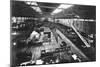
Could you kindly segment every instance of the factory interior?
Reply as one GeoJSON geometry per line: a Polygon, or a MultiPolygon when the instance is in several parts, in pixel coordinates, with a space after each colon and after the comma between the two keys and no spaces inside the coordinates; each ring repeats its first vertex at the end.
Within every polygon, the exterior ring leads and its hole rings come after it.
{"type": "Polygon", "coordinates": [[[10,24],[11,32],[11,65],[12,67],[19,66],[26,66],[39,65],[54,64],[69,63],[88,62],[92,61],[96,61],[96,6],[88,5],[79,5],[75,4],[57,3],[43,2],[29,1],[22,1],[12,0],[11,3],[11,26],[10,24]]]}

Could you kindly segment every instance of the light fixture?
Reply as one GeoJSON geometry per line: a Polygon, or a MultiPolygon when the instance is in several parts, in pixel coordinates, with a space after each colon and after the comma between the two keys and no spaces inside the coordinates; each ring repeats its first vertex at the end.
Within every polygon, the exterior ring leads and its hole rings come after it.
{"type": "Polygon", "coordinates": [[[24,2],[28,5],[34,5],[36,6],[39,5],[35,2],[29,1],[24,2]]]}
{"type": "Polygon", "coordinates": [[[42,12],[40,8],[39,8],[37,3],[36,2],[28,1],[25,3],[31,6],[31,8],[33,8],[36,12],[40,12],[38,13],[42,12]]]}
{"type": "Polygon", "coordinates": [[[35,2],[31,2],[31,5],[33,5],[37,6],[38,4],[35,2]]]}
{"type": "Polygon", "coordinates": [[[72,6],[72,5],[61,4],[58,8],[66,9],[72,6]]]}
{"type": "Polygon", "coordinates": [[[37,12],[41,13],[42,12],[40,8],[38,7],[33,6],[30,8],[32,8],[37,12]]]}
{"type": "Polygon", "coordinates": [[[52,14],[58,13],[62,11],[62,9],[58,9],[54,10],[52,14]]]}
{"type": "Polygon", "coordinates": [[[15,47],[16,43],[16,42],[14,42],[13,44],[15,47]]]}
{"type": "Polygon", "coordinates": [[[13,35],[18,35],[20,33],[14,32],[10,33],[13,35]]]}
{"type": "Polygon", "coordinates": [[[17,35],[17,33],[15,32],[13,32],[12,35],[17,35]]]}
{"type": "Polygon", "coordinates": [[[32,3],[29,1],[27,1],[26,4],[30,5],[32,3]]]}
{"type": "Polygon", "coordinates": [[[36,11],[38,12],[41,12],[41,10],[38,6],[36,11]]]}
{"type": "Polygon", "coordinates": [[[12,17],[12,22],[15,23],[16,23],[16,17],[12,17]]]}
{"type": "Polygon", "coordinates": [[[74,5],[71,5],[61,4],[58,8],[54,10],[51,14],[52,15],[56,14],[64,10],[64,9],[68,9],[70,7],[74,5]]]}

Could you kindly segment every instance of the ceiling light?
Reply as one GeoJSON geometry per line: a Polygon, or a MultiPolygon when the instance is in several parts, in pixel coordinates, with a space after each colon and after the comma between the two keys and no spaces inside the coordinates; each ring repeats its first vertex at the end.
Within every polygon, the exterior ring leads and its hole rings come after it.
{"type": "Polygon", "coordinates": [[[60,6],[51,13],[51,15],[53,15],[62,11],[65,9],[67,9],[72,6],[74,5],[69,5],[61,4],[60,6]]]}
{"type": "Polygon", "coordinates": [[[40,8],[38,7],[31,6],[33,7],[30,8],[32,8],[37,12],[41,13],[42,12],[40,8]]]}
{"type": "Polygon", "coordinates": [[[31,2],[31,5],[37,5],[35,6],[39,5],[35,2],[31,2]]]}
{"type": "Polygon", "coordinates": [[[33,6],[30,8],[33,8],[35,10],[38,8],[33,6]]]}
{"type": "Polygon", "coordinates": [[[18,35],[20,33],[14,32],[10,34],[14,35],[18,35]]]}
{"type": "Polygon", "coordinates": [[[58,8],[66,9],[72,6],[72,5],[61,4],[58,8]]]}
{"type": "Polygon", "coordinates": [[[15,47],[16,43],[16,42],[14,42],[13,44],[15,47]]]}
{"type": "Polygon", "coordinates": [[[35,2],[30,1],[26,1],[26,4],[29,5],[33,5],[37,6],[38,4],[35,2]]]}
{"type": "Polygon", "coordinates": [[[62,11],[62,9],[58,9],[54,10],[52,14],[58,13],[62,11]]]}
{"type": "Polygon", "coordinates": [[[41,12],[41,10],[38,6],[36,11],[38,12],[41,12]]]}
{"type": "Polygon", "coordinates": [[[32,3],[29,1],[27,1],[26,4],[30,5],[32,3]]]}

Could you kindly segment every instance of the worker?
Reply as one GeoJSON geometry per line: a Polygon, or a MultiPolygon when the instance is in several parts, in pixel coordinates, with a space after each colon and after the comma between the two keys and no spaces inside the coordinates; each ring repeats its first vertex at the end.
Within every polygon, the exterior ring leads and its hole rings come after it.
{"type": "MultiPolygon", "coordinates": [[[[41,50],[43,46],[42,45],[42,41],[41,43],[42,37],[41,39],[43,32],[44,31],[38,28],[34,28],[34,30],[30,35],[30,36],[26,41],[29,47],[29,50],[32,54],[31,60],[27,62],[24,63],[28,64],[26,63],[36,64],[37,60],[40,58],[41,54],[41,50]],[[31,46],[29,42],[33,42],[31,44],[31,46]]],[[[23,62],[22,64],[24,64],[23,62]]]]}
{"type": "Polygon", "coordinates": [[[34,30],[30,35],[30,37],[26,40],[27,44],[31,41],[33,42],[37,42],[38,41],[40,37],[40,33],[38,28],[34,28],[34,30]]]}

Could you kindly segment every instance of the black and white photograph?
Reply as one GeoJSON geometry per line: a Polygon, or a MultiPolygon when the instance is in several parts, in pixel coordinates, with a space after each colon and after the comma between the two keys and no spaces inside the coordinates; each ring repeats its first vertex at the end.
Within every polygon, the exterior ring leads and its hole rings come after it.
{"type": "Polygon", "coordinates": [[[11,0],[10,3],[11,3],[10,8],[11,6],[10,12],[11,16],[10,17],[10,42],[11,40],[10,47],[10,65],[11,67],[15,67],[20,66],[18,67],[27,66],[45,65],[60,64],[76,63],[91,62],[95,62],[96,60],[96,5],[90,5],[76,4],[66,3],[48,2],[43,2],[28,0],[21,0],[23,1],[17,0],[11,0]]]}

